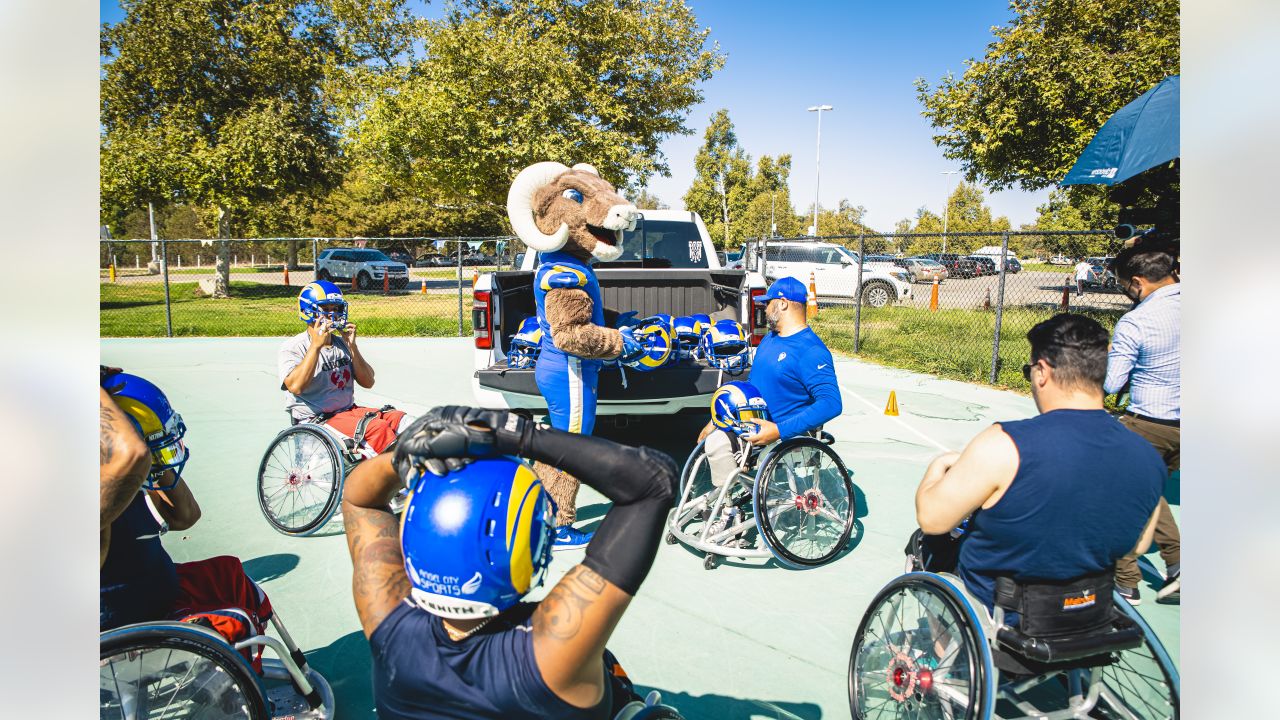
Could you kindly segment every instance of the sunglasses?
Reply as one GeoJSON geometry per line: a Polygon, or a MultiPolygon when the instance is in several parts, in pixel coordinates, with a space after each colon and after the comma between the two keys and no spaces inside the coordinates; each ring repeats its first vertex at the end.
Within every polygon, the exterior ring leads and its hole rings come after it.
{"type": "Polygon", "coordinates": [[[1030,378],[1031,370],[1036,364],[1034,363],[1022,364],[1022,375],[1026,381],[1030,382],[1030,378]]]}

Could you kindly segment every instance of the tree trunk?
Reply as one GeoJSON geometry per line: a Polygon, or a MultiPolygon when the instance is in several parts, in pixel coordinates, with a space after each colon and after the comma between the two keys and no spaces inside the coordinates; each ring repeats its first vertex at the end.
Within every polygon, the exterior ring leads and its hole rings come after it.
{"type": "Polygon", "coordinates": [[[231,253],[230,243],[225,240],[230,237],[230,211],[225,207],[220,205],[218,213],[218,236],[221,240],[217,243],[218,247],[217,253],[215,285],[213,297],[218,298],[224,298],[229,297],[229,282],[231,253]]]}
{"type": "Polygon", "coordinates": [[[287,269],[295,271],[298,270],[298,241],[290,240],[287,244],[287,269]]]}

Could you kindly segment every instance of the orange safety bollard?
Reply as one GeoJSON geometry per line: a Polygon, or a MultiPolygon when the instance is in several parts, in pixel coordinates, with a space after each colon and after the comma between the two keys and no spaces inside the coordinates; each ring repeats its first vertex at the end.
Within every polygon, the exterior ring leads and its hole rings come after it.
{"type": "Polygon", "coordinates": [[[806,312],[807,318],[815,318],[818,314],[818,306],[816,296],[816,281],[813,271],[811,275],[806,306],[806,312]]]}
{"type": "Polygon", "coordinates": [[[1068,312],[1070,304],[1070,286],[1068,282],[1064,282],[1062,298],[1061,299],[1060,308],[1062,312],[1068,312]]]}
{"type": "Polygon", "coordinates": [[[283,274],[284,284],[286,286],[290,286],[289,269],[287,263],[284,268],[283,274]]]}
{"type": "Polygon", "coordinates": [[[929,306],[930,311],[937,311],[939,306],[939,283],[937,278],[934,278],[931,291],[929,306]]]}
{"type": "Polygon", "coordinates": [[[385,296],[385,294],[389,294],[390,287],[389,280],[389,273],[384,272],[383,292],[385,296]]]}

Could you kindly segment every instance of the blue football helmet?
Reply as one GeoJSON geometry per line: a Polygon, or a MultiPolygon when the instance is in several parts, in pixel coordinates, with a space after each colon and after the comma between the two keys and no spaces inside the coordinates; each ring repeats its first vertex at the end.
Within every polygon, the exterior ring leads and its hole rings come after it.
{"type": "Polygon", "coordinates": [[[637,358],[621,363],[626,366],[644,372],[653,370],[666,364],[673,354],[673,331],[670,315],[654,315],[641,320],[637,325],[623,332],[629,331],[634,339],[644,347],[644,353],[637,358]]]}
{"type": "Polygon", "coordinates": [[[697,316],[682,316],[674,319],[674,329],[677,358],[683,360],[692,360],[698,357],[698,348],[704,326],[697,316]]]}
{"type": "Polygon", "coordinates": [[[518,331],[512,338],[510,342],[510,348],[507,354],[508,367],[512,369],[533,369],[540,355],[543,332],[536,317],[530,316],[524,319],[519,326],[518,331]]]}
{"type": "Polygon", "coordinates": [[[758,428],[752,421],[771,419],[765,400],[757,388],[749,382],[735,381],[726,384],[717,389],[712,398],[711,407],[712,420],[715,427],[738,435],[755,434],[758,428]]]}
{"type": "Polygon", "coordinates": [[[346,326],[348,306],[340,290],[333,282],[318,280],[304,286],[298,296],[299,310],[299,318],[309,325],[321,317],[326,317],[332,322],[334,330],[341,330],[346,326]]]}
{"type": "Polygon", "coordinates": [[[402,517],[401,540],[405,570],[412,583],[411,598],[421,609],[448,619],[475,619],[493,616],[511,607],[543,582],[554,542],[555,504],[530,466],[512,457],[476,461],[441,478],[426,473],[416,480],[402,517]]]}
{"type": "Polygon", "coordinates": [[[736,377],[750,366],[750,348],[747,336],[740,323],[731,319],[722,319],[717,321],[704,331],[699,347],[702,356],[711,366],[736,377]]]}
{"type": "Polygon", "coordinates": [[[116,373],[103,378],[103,386],[108,388],[118,406],[124,411],[147,444],[151,457],[151,468],[142,488],[149,490],[168,491],[176,486],[190,454],[183,441],[187,429],[180,415],[173,409],[164,393],[156,386],[143,378],[127,373],[116,373]],[[168,471],[173,474],[167,478],[168,471]]]}

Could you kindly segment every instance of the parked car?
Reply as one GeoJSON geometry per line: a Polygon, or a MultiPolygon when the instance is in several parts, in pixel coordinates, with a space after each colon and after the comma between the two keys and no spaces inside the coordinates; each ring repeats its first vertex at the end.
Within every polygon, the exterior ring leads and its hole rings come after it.
{"type": "Polygon", "coordinates": [[[1117,287],[1117,278],[1109,268],[1110,262],[1114,259],[1110,256],[1102,257],[1087,257],[1082,259],[1091,265],[1090,276],[1083,282],[1086,288],[1113,290],[1117,287]]]}
{"type": "Polygon", "coordinates": [[[959,278],[973,278],[979,275],[979,267],[975,261],[952,253],[929,253],[919,257],[936,261],[946,268],[950,277],[959,278]]]}
{"type": "MultiPolygon", "coordinates": [[[[858,253],[838,244],[818,241],[768,242],[765,255],[765,276],[770,282],[779,277],[792,276],[807,284],[812,274],[818,297],[855,297],[858,285],[858,253]]],[[[862,302],[871,307],[881,307],[911,298],[910,276],[906,271],[890,262],[868,260],[863,263],[862,276],[862,302]]]]}
{"type": "Polygon", "coordinates": [[[428,253],[422,255],[413,263],[414,267],[444,267],[453,265],[455,262],[453,258],[439,253],[428,253]]]}
{"type": "Polygon", "coordinates": [[[1017,257],[1011,255],[1006,258],[1007,267],[1006,268],[1006,273],[1016,274],[1023,269],[1021,264],[1017,257]]]}
{"type": "Polygon", "coordinates": [[[387,253],[388,257],[393,261],[403,263],[408,267],[413,265],[414,261],[412,256],[406,252],[398,251],[392,251],[387,253]]]}
{"type": "Polygon", "coordinates": [[[1052,256],[1047,262],[1052,265],[1074,265],[1076,260],[1059,254],[1052,256]]]}
{"type": "Polygon", "coordinates": [[[979,275],[995,275],[999,273],[999,269],[995,259],[988,256],[976,255],[966,257],[979,265],[979,275]]]}
{"type": "Polygon", "coordinates": [[[497,264],[497,260],[495,256],[484,253],[472,253],[463,255],[462,262],[463,266],[492,266],[497,264]]]}
{"type": "Polygon", "coordinates": [[[978,250],[968,257],[973,258],[988,258],[994,263],[996,273],[998,273],[1002,264],[1002,257],[1008,264],[1007,272],[1011,273],[1015,273],[1021,270],[1021,264],[1012,253],[1004,253],[999,246],[987,246],[978,250]]]}
{"type": "Polygon", "coordinates": [[[372,249],[350,248],[327,248],[321,252],[317,259],[316,278],[322,280],[349,282],[360,290],[368,290],[381,287],[385,277],[392,288],[403,289],[408,283],[408,267],[404,263],[396,262],[380,251],[372,249]]]}
{"type": "Polygon", "coordinates": [[[924,258],[909,257],[894,260],[894,263],[908,272],[912,282],[931,282],[936,279],[939,283],[947,279],[948,273],[947,269],[938,262],[924,258]]]}

